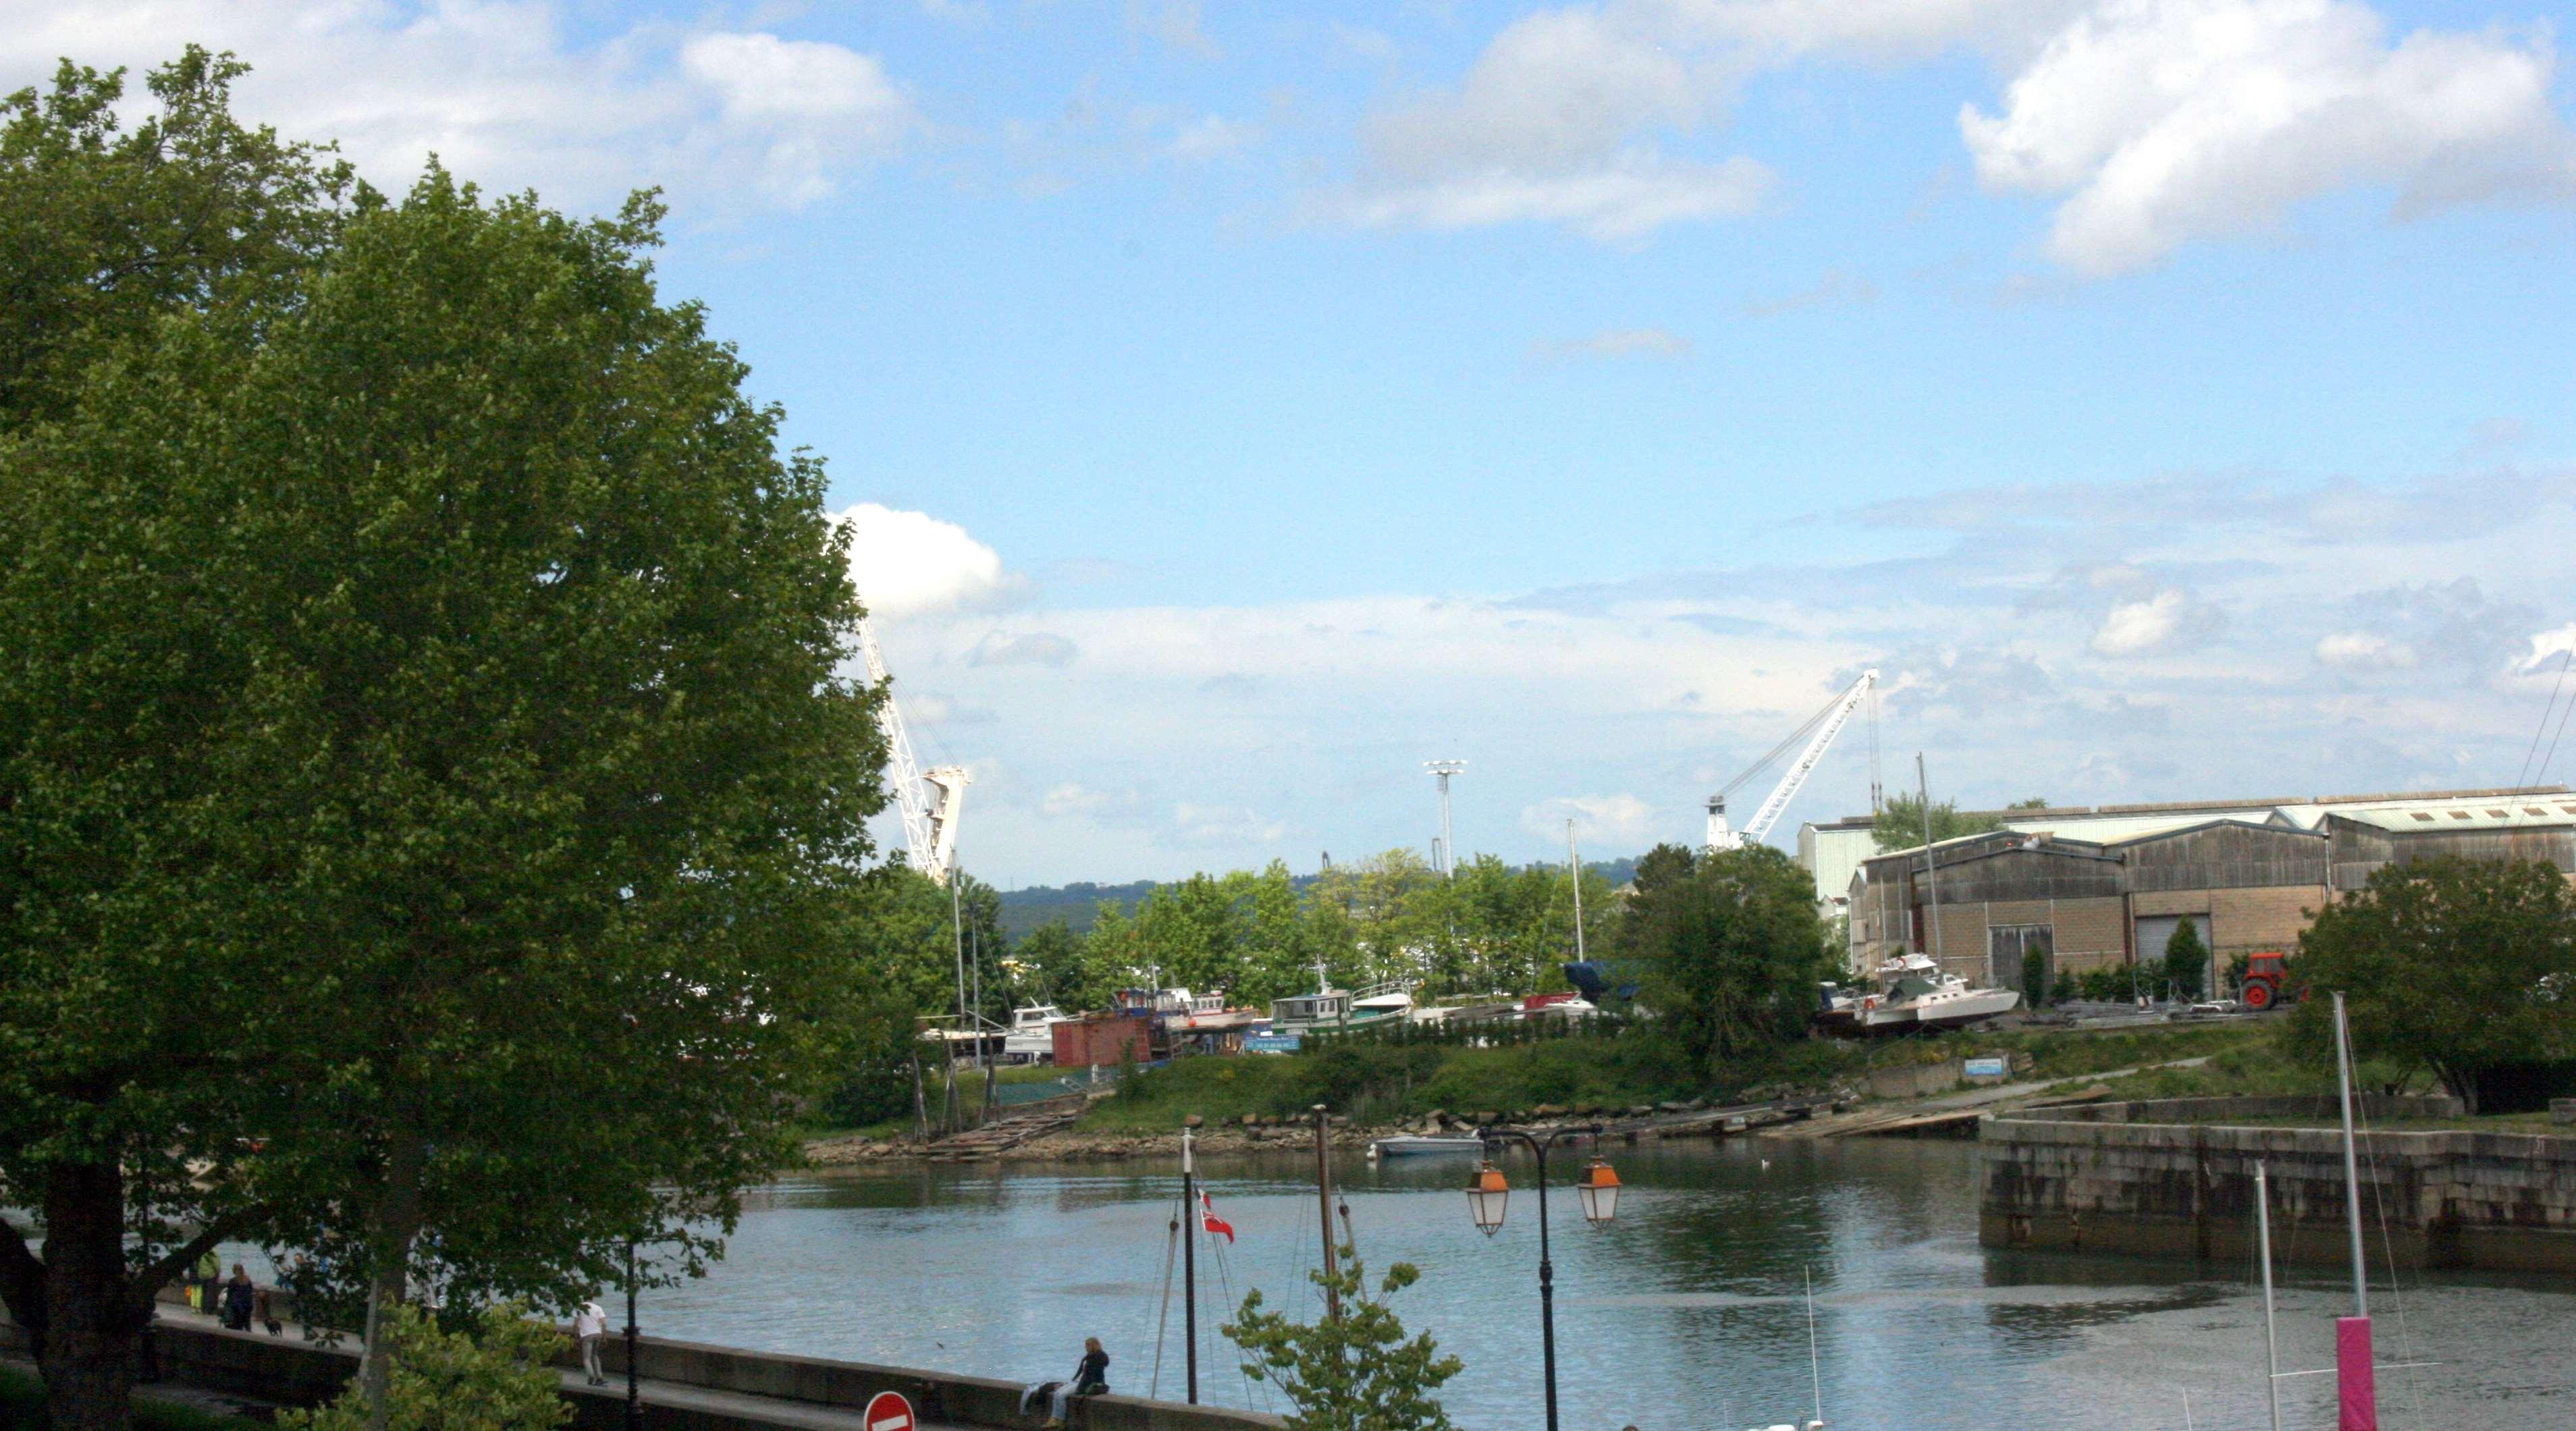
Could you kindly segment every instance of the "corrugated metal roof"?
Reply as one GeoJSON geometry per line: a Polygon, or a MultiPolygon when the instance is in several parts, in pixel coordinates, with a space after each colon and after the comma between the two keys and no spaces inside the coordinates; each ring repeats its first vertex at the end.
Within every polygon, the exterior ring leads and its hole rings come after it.
{"type": "Polygon", "coordinates": [[[2426,831],[2564,827],[2576,824],[2576,797],[2543,800],[2525,799],[2466,807],[2332,811],[2332,816],[2398,833],[2421,833],[2426,831]]]}

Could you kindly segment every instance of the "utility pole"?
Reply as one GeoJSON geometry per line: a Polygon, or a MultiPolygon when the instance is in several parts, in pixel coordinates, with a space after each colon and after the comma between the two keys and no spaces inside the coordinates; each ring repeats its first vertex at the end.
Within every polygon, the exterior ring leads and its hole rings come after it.
{"type": "Polygon", "coordinates": [[[1434,864],[1445,878],[1455,878],[1455,849],[1451,821],[1451,804],[1450,799],[1451,777],[1467,769],[1466,761],[1438,760],[1425,763],[1425,769],[1436,778],[1440,810],[1440,834],[1434,864]]]}

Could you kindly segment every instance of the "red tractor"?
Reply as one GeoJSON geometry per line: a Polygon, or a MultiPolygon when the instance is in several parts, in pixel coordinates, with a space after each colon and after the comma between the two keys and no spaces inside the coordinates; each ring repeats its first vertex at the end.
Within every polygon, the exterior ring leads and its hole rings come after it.
{"type": "Polygon", "coordinates": [[[2270,1009],[2282,1003],[2296,1000],[2299,991],[2289,985],[2285,953],[2278,951],[2261,951],[2250,954],[2240,996],[2246,1008],[2258,1012],[2270,1009]]]}

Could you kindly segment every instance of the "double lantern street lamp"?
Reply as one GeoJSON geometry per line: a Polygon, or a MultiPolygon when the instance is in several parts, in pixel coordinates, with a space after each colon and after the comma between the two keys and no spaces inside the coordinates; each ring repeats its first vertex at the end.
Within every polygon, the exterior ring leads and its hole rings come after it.
{"type": "MultiPolygon", "coordinates": [[[[1553,1318],[1553,1274],[1547,1218],[1547,1153],[1560,1138],[1587,1137],[1593,1140],[1596,1155],[1601,1126],[1596,1124],[1583,1128],[1560,1129],[1541,1135],[1510,1129],[1483,1129],[1479,1135],[1491,1151],[1494,1145],[1513,1139],[1529,1147],[1536,1154],[1540,1243],[1539,1281],[1542,1306],[1546,1418],[1547,1431],[1557,1431],[1558,1417],[1553,1318]]],[[[1471,1216],[1477,1228],[1491,1238],[1504,1224],[1509,1194],[1508,1179],[1487,1157],[1468,1191],[1471,1216]]],[[[1620,1189],[1619,1179],[1610,1165],[1594,1156],[1576,1186],[1585,1221],[1596,1227],[1607,1226],[1615,1218],[1620,1189]]]]}

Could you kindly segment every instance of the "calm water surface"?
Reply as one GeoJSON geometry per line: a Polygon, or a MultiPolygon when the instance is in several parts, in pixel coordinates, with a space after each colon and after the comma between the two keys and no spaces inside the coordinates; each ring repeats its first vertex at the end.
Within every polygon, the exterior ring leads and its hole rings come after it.
{"type": "MultiPolygon", "coordinates": [[[[1812,1272],[1823,1410],[1835,1428],[2264,1428],[2262,1313],[2248,1267],[1988,1251],[1977,1246],[1974,1146],[1939,1142],[1736,1142],[1615,1151],[1627,1191],[1615,1228],[1587,1229],[1569,1188],[1552,1201],[1562,1422],[1569,1431],[1748,1427],[1804,1417],[1813,1402],[1802,1272],[1812,1272]]],[[[1175,1171],[1158,1166],[1085,1164],[857,1172],[777,1184],[755,1196],[725,1259],[707,1279],[644,1294],[644,1330],[685,1339],[1034,1380],[1065,1376],[1088,1334],[1105,1341],[1118,1391],[1180,1395],[1182,1346],[1177,1286],[1154,1372],[1175,1171]]],[[[1508,1227],[1490,1241],[1472,1228],[1463,1191],[1470,1164],[1455,1158],[1336,1164],[1363,1258],[1374,1268],[1408,1259],[1424,1276],[1394,1301],[1409,1330],[1428,1331],[1467,1364],[1442,1398],[1463,1428],[1542,1425],[1536,1213],[1525,1154],[1507,1165],[1515,1183],[1508,1227]]],[[[2382,1375],[2383,1426],[2576,1428],[2576,1295],[2547,1282],[2409,1275],[2402,1289],[2373,1295],[2383,1360],[2439,1363],[2382,1375]]],[[[1212,1327],[1249,1286],[1310,1316],[1320,1297],[1304,1280],[1320,1241],[1310,1159],[1206,1159],[1205,1179],[1240,1241],[1202,1266],[1202,1399],[1277,1410],[1276,1392],[1247,1382],[1212,1327]]],[[[2284,1370],[2331,1366],[2331,1320],[2349,1308],[2343,1287],[2301,1270],[2280,1295],[2284,1370]]],[[[2286,1425],[2333,1427],[2331,1377],[2285,1382],[2286,1425]]]]}

